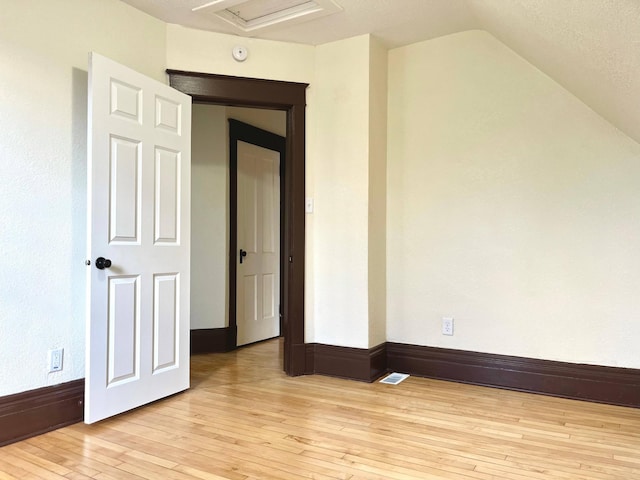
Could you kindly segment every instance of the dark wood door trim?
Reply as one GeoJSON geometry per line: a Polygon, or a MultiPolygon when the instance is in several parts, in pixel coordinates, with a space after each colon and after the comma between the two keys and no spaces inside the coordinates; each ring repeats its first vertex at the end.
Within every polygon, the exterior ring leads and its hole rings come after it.
{"type": "MultiPolygon", "coordinates": [[[[237,261],[239,252],[237,241],[237,222],[238,218],[237,207],[237,142],[241,141],[279,152],[280,156],[280,230],[279,234],[280,248],[280,297],[281,313],[284,300],[284,277],[282,273],[286,267],[284,252],[284,234],[283,230],[284,222],[284,184],[283,179],[286,162],[286,138],[243,122],[229,118],[229,160],[230,182],[230,232],[229,281],[229,327],[235,332],[234,347],[237,347],[237,261]]],[[[281,314],[281,335],[284,333],[281,314]]]]}
{"type": "Polygon", "coordinates": [[[281,227],[283,246],[281,254],[287,265],[281,272],[283,279],[283,325],[284,347],[284,371],[290,375],[301,375],[305,373],[304,312],[305,219],[304,214],[305,154],[305,124],[306,90],[308,84],[190,72],[167,69],[171,86],[191,96],[195,102],[203,103],[284,110],[287,114],[285,166],[281,180],[283,184],[283,220],[281,227]]]}

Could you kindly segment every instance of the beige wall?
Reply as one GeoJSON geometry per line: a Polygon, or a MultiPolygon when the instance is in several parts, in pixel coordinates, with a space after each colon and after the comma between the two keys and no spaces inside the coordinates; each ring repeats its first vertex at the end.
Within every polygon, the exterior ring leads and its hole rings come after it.
{"type": "Polygon", "coordinates": [[[192,175],[191,194],[192,198],[191,227],[191,329],[222,328],[228,325],[228,244],[229,212],[228,203],[229,181],[228,142],[226,112],[226,107],[222,106],[194,104],[192,108],[192,175]]]}
{"type": "Polygon", "coordinates": [[[311,120],[312,129],[309,136],[308,158],[313,164],[313,192],[315,199],[315,211],[313,215],[313,277],[314,341],[326,344],[368,348],[368,177],[369,145],[369,35],[348,39],[316,47],[316,71],[314,81],[315,116],[311,120]]]}
{"type": "Polygon", "coordinates": [[[164,80],[165,56],[165,24],[115,0],[16,1],[0,0],[0,169],[0,360],[0,396],[84,377],[85,332],[86,176],[87,75],[88,52],[93,50],[160,80],[164,80]],[[64,368],[62,372],[48,374],[47,350],[64,347],[64,368]]]}
{"type": "Polygon", "coordinates": [[[388,71],[387,50],[374,38],[370,38],[369,143],[369,172],[368,213],[369,217],[368,234],[369,249],[368,254],[369,286],[369,348],[378,345],[386,341],[386,324],[387,320],[386,297],[386,236],[387,160],[387,81],[388,71]]]}
{"type": "Polygon", "coordinates": [[[313,78],[314,46],[239,37],[230,35],[212,33],[169,24],[167,28],[167,61],[169,68],[201,72],[308,83],[313,78]],[[244,45],[249,51],[248,59],[241,63],[233,60],[231,53],[235,45],[244,45]]]}
{"type": "Polygon", "coordinates": [[[470,31],[396,49],[389,54],[388,183],[388,341],[556,360],[639,368],[637,343],[640,333],[638,286],[640,282],[640,195],[640,145],[621,133],[568,92],[484,31],[470,31]],[[441,336],[440,322],[443,315],[455,317],[455,336],[441,336]]]}

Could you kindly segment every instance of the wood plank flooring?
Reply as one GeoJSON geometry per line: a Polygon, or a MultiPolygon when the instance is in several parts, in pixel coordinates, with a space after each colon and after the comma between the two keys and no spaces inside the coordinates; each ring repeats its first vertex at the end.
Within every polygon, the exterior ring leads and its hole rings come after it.
{"type": "Polygon", "coordinates": [[[412,377],[397,386],[363,383],[318,376],[287,378],[281,371],[281,341],[274,340],[225,354],[192,356],[192,390],[92,426],[79,424],[21,442],[0,449],[0,479],[103,480],[123,479],[218,480],[291,479],[357,480],[396,479],[526,480],[541,479],[640,479],[640,410],[575,401],[412,377]]]}

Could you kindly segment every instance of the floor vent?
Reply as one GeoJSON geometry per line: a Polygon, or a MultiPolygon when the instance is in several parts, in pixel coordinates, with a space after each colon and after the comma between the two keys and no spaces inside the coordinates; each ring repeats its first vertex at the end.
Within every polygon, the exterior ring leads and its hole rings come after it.
{"type": "Polygon", "coordinates": [[[401,382],[410,376],[409,374],[395,373],[395,372],[390,374],[381,380],[380,379],[380,383],[395,385],[399,384],[401,382]]]}

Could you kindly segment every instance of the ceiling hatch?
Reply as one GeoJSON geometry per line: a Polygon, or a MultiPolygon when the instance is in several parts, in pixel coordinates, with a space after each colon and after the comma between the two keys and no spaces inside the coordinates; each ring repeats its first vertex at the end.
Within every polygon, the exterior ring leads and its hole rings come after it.
{"type": "Polygon", "coordinates": [[[261,33],[269,29],[281,28],[342,11],[341,7],[332,0],[214,0],[193,8],[192,11],[208,15],[212,14],[230,24],[236,29],[239,34],[249,36],[253,34],[261,33]]]}

